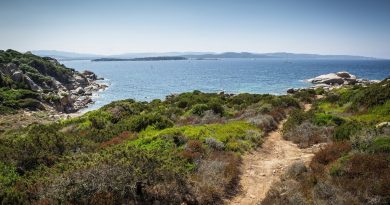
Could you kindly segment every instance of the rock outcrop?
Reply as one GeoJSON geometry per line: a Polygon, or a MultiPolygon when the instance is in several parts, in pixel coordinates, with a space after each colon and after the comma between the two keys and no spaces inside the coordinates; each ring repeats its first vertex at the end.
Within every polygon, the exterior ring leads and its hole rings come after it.
{"type": "Polygon", "coordinates": [[[369,84],[377,83],[380,81],[376,80],[372,80],[357,78],[356,76],[349,73],[345,71],[341,71],[341,72],[325,74],[309,79],[305,80],[310,83],[315,84],[314,85],[308,88],[289,88],[286,93],[292,94],[300,90],[305,89],[313,89],[322,88],[326,90],[331,90],[335,88],[339,88],[343,86],[354,85],[360,85],[365,86],[369,84]]]}
{"type": "Polygon", "coordinates": [[[314,84],[339,85],[346,84],[353,84],[357,83],[358,80],[357,80],[356,76],[344,71],[342,72],[332,73],[321,75],[311,79],[306,80],[314,84]]]}
{"type": "Polygon", "coordinates": [[[107,86],[97,82],[98,78],[96,74],[90,71],[78,72],[61,64],[55,59],[47,57],[42,58],[28,53],[23,54],[13,50],[1,51],[0,49],[0,88],[3,87],[6,89],[28,89],[37,93],[41,96],[37,99],[46,107],[53,108],[58,111],[68,113],[75,112],[80,109],[85,107],[92,102],[90,97],[92,93],[106,88],[107,86]]]}

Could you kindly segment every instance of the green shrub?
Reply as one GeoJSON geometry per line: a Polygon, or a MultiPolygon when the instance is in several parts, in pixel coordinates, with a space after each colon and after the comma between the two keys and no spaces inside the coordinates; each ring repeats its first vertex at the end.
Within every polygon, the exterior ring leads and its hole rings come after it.
{"type": "Polygon", "coordinates": [[[348,121],[344,123],[337,127],[336,128],[335,130],[333,139],[337,141],[348,140],[349,140],[351,136],[355,134],[360,130],[362,129],[362,125],[359,123],[355,121],[348,121]]]}
{"type": "Polygon", "coordinates": [[[93,111],[89,113],[88,114],[88,119],[91,123],[92,127],[98,129],[102,129],[104,128],[111,123],[112,117],[113,116],[109,113],[104,111],[93,111]]]}
{"type": "Polygon", "coordinates": [[[337,176],[342,176],[344,173],[344,169],[346,164],[351,157],[350,153],[342,156],[333,163],[329,169],[329,174],[334,177],[337,176]]]}
{"type": "Polygon", "coordinates": [[[316,94],[315,90],[311,89],[304,89],[306,90],[302,90],[294,94],[294,97],[300,100],[301,101],[311,103],[313,100],[316,94]]]}
{"type": "Polygon", "coordinates": [[[332,103],[335,103],[339,101],[340,99],[340,95],[336,93],[329,93],[324,100],[324,101],[332,103]]]}
{"type": "Polygon", "coordinates": [[[16,167],[7,165],[2,162],[0,162],[0,190],[6,189],[8,187],[13,185],[16,181],[20,179],[20,177],[16,171],[16,167]]]}
{"type": "Polygon", "coordinates": [[[25,129],[20,133],[11,134],[0,139],[0,156],[3,162],[11,162],[16,164],[20,173],[34,169],[41,165],[50,166],[54,164],[63,154],[73,152],[81,147],[81,139],[77,139],[77,136],[66,136],[58,130],[58,125],[31,125],[25,129]]]}
{"type": "Polygon", "coordinates": [[[384,104],[386,101],[390,99],[390,83],[387,83],[389,82],[385,80],[380,83],[370,85],[365,88],[362,88],[356,91],[351,100],[352,102],[352,109],[358,110],[363,108],[364,109],[370,108],[375,106],[384,104]]]}
{"type": "Polygon", "coordinates": [[[18,67],[24,72],[22,73],[28,73],[26,72],[32,73],[39,74],[39,71],[36,69],[26,64],[22,64],[18,67]]]}
{"type": "Polygon", "coordinates": [[[39,100],[34,99],[30,98],[25,98],[27,99],[23,99],[19,100],[18,105],[21,108],[28,108],[28,109],[36,111],[37,110],[42,110],[46,109],[44,107],[39,100]]]}
{"type": "Polygon", "coordinates": [[[390,138],[389,136],[386,136],[382,137],[378,137],[374,139],[372,144],[369,148],[370,151],[376,153],[390,153],[390,138]]]}
{"type": "Polygon", "coordinates": [[[332,115],[323,113],[319,113],[314,115],[313,123],[320,126],[338,125],[341,125],[345,120],[339,117],[332,115]]]}
{"type": "Polygon", "coordinates": [[[324,88],[320,87],[320,88],[315,89],[315,94],[317,95],[321,95],[325,94],[325,92],[324,88]]]}
{"type": "Polygon", "coordinates": [[[191,113],[199,116],[202,116],[205,111],[209,109],[209,107],[205,104],[198,104],[194,105],[191,109],[191,113]]]}
{"type": "Polygon", "coordinates": [[[163,129],[174,126],[173,125],[173,123],[167,118],[158,114],[154,113],[150,114],[136,116],[130,120],[130,130],[133,131],[139,132],[145,129],[149,126],[151,126],[156,129],[163,129]]]}
{"type": "Polygon", "coordinates": [[[222,105],[222,102],[213,101],[209,103],[208,103],[207,107],[212,110],[215,114],[219,114],[219,115],[223,116],[224,112],[224,109],[222,105]]]}
{"type": "MultiPolygon", "coordinates": [[[[224,124],[214,124],[204,125],[188,126],[174,127],[162,130],[158,130],[148,129],[140,133],[140,138],[148,136],[156,138],[156,137],[171,136],[183,136],[189,139],[195,140],[199,140],[206,143],[206,139],[212,138],[216,141],[221,142],[225,144],[232,142],[229,146],[228,150],[240,151],[245,150],[258,146],[262,136],[260,131],[254,126],[248,123],[240,121],[235,121],[224,124]],[[247,133],[251,130],[254,133],[247,133]]],[[[225,148],[228,146],[226,144],[225,148]]]]}
{"type": "Polygon", "coordinates": [[[313,114],[312,112],[306,112],[300,109],[296,109],[291,112],[289,117],[283,127],[283,132],[287,132],[298,126],[308,119],[312,118],[313,114]]]}

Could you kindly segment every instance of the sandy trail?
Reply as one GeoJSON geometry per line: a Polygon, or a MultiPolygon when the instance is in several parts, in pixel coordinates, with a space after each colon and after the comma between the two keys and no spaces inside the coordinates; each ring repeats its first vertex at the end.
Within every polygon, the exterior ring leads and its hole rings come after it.
{"type": "MultiPolygon", "coordinates": [[[[279,180],[280,176],[288,166],[297,161],[301,160],[306,163],[310,161],[314,154],[313,148],[301,149],[291,142],[284,140],[281,135],[282,127],[285,121],[284,119],[279,125],[277,130],[270,133],[261,147],[254,151],[243,156],[243,163],[241,168],[242,172],[241,181],[240,179],[241,190],[239,194],[225,203],[228,204],[255,204],[263,200],[271,186],[275,182],[279,180]]],[[[305,111],[311,109],[311,105],[307,104],[305,107],[305,111]]]]}

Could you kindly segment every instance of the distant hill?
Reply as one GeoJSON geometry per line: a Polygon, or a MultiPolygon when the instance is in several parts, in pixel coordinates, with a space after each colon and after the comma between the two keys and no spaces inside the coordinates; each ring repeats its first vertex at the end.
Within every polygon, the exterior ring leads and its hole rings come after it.
{"type": "Polygon", "coordinates": [[[377,58],[361,56],[347,55],[329,55],[309,54],[304,54],[290,53],[282,52],[278,52],[276,53],[266,53],[262,54],[265,55],[269,57],[283,58],[290,59],[333,59],[356,60],[373,60],[377,58]]]}
{"type": "Polygon", "coordinates": [[[117,58],[125,58],[123,59],[130,58],[140,58],[151,57],[170,56],[180,56],[193,55],[197,55],[212,54],[209,52],[152,52],[146,52],[142,53],[125,53],[123,54],[106,56],[106,57],[117,58]]]}
{"type": "Polygon", "coordinates": [[[261,53],[263,54],[244,52],[227,52],[223,53],[215,54],[191,55],[184,55],[184,57],[191,58],[271,58],[292,59],[334,59],[355,60],[372,60],[376,58],[374,58],[361,56],[343,55],[327,55],[309,54],[305,54],[287,53],[283,52],[273,53],[261,53]]]}
{"type": "Polygon", "coordinates": [[[36,50],[34,51],[30,51],[35,55],[37,55],[43,57],[49,57],[54,58],[58,60],[89,60],[99,58],[104,56],[102,55],[90,54],[80,53],[68,52],[64,51],[48,50],[36,50]]]}
{"type": "Polygon", "coordinates": [[[191,58],[267,58],[271,57],[264,54],[260,54],[245,52],[224,52],[226,53],[213,54],[213,53],[197,55],[184,55],[184,57],[191,58]]]}
{"type": "Polygon", "coordinates": [[[175,60],[187,60],[187,58],[180,56],[160,56],[156,57],[152,57],[134,58],[127,59],[119,58],[102,58],[94,59],[91,61],[97,61],[95,62],[104,61],[158,61],[175,60]]]}
{"type": "Polygon", "coordinates": [[[83,53],[78,53],[61,51],[53,50],[36,50],[34,51],[30,51],[34,54],[43,57],[49,57],[54,58],[58,60],[90,60],[102,58],[110,59],[108,58],[119,59],[125,59],[142,58],[151,57],[172,56],[195,55],[199,55],[208,54],[205,52],[163,52],[145,53],[147,52],[141,53],[127,53],[115,55],[102,55],[83,53]]]}
{"type": "Polygon", "coordinates": [[[326,55],[312,54],[290,53],[285,52],[265,53],[237,52],[225,52],[221,53],[205,52],[156,52],[132,53],[128,53],[116,55],[105,55],[87,54],[79,53],[67,52],[52,50],[37,50],[32,52],[33,54],[38,55],[44,57],[49,57],[54,58],[58,60],[83,60],[106,59],[133,59],[137,58],[160,57],[172,57],[172,56],[189,58],[190,59],[211,59],[234,58],[249,58],[256,59],[260,58],[264,59],[269,58],[277,58],[289,60],[292,59],[312,59],[355,60],[373,60],[377,58],[360,56],[346,55],[326,55]]]}

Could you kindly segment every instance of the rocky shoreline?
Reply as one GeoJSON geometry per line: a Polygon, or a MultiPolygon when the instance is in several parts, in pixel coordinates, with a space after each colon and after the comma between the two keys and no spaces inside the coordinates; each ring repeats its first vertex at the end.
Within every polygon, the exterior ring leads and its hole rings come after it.
{"type": "Polygon", "coordinates": [[[321,88],[327,91],[343,87],[344,86],[348,86],[357,85],[366,86],[372,84],[374,84],[380,82],[379,80],[371,80],[359,78],[356,77],[356,75],[351,74],[348,72],[344,71],[340,71],[340,72],[325,74],[312,78],[306,80],[304,81],[309,82],[313,84],[314,85],[307,88],[289,88],[287,91],[288,94],[292,94],[302,90],[313,90],[321,88]]]}
{"type": "Polygon", "coordinates": [[[0,114],[12,113],[19,110],[32,111],[52,111],[60,113],[74,113],[87,106],[93,102],[91,97],[93,93],[105,89],[108,85],[98,82],[104,78],[99,78],[96,74],[91,71],[87,71],[79,72],[60,63],[55,58],[45,57],[41,57],[31,54],[31,52],[21,53],[10,49],[5,51],[0,50],[0,87],[1,91],[0,100],[0,114]]]}
{"type": "Polygon", "coordinates": [[[67,113],[74,113],[86,107],[93,102],[91,96],[94,94],[92,93],[104,90],[109,86],[98,81],[104,78],[98,78],[96,74],[90,71],[85,71],[80,73],[78,72],[74,74],[74,79],[71,80],[71,83],[65,86],[60,86],[57,92],[53,93],[60,98],[59,103],[56,104],[55,107],[57,111],[67,113]]]}

